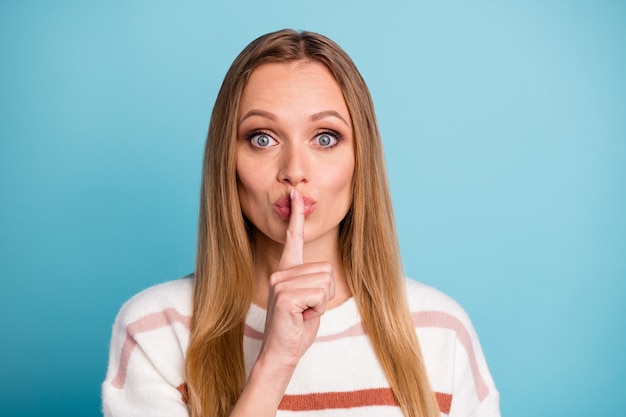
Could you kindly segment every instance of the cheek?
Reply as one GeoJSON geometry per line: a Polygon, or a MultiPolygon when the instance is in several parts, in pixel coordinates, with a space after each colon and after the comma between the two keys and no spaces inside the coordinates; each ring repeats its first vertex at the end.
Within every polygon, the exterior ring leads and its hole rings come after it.
{"type": "Polygon", "coordinates": [[[238,194],[241,207],[247,217],[254,214],[250,211],[255,207],[261,207],[263,200],[264,193],[267,187],[267,174],[258,164],[253,166],[238,161],[237,168],[236,167],[238,194]]]}
{"type": "Polygon", "coordinates": [[[247,163],[246,159],[239,157],[236,162],[236,172],[239,192],[240,198],[244,194],[251,192],[255,187],[255,176],[253,173],[255,169],[251,164],[247,163]]]}
{"type": "Polygon", "coordinates": [[[338,191],[342,191],[348,188],[351,190],[353,181],[354,169],[354,163],[347,163],[345,164],[338,164],[334,170],[327,171],[327,185],[332,188],[338,191]]]}

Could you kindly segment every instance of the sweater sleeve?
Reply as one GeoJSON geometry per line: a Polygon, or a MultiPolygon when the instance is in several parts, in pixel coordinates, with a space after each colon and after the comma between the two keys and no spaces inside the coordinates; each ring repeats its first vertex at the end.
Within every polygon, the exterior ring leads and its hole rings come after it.
{"type": "Polygon", "coordinates": [[[449,296],[431,287],[412,281],[407,281],[407,290],[409,297],[409,302],[429,376],[439,402],[443,417],[500,417],[499,404],[499,395],[487,365],[478,337],[469,317],[463,308],[449,296]]]}
{"type": "Polygon", "coordinates": [[[464,323],[467,334],[458,334],[457,347],[455,355],[454,392],[449,417],[500,417],[499,402],[499,395],[490,373],[477,335],[467,315],[462,311],[459,318],[464,323]]]}
{"type": "Polygon", "coordinates": [[[122,307],[113,326],[107,375],[102,387],[102,399],[103,413],[105,417],[133,417],[137,416],[166,417],[188,417],[186,385],[184,383],[184,360],[189,337],[190,315],[190,280],[178,280],[153,287],[135,296],[122,307]]]}

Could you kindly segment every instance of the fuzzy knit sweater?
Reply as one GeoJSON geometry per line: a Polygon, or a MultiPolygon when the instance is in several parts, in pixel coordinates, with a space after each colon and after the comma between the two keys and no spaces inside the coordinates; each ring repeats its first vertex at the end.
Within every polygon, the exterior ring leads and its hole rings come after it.
{"type": "MultiPolygon", "coordinates": [[[[107,375],[102,387],[104,415],[120,417],[147,416],[188,417],[184,367],[185,353],[188,345],[192,299],[192,278],[184,278],[154,286],[136,295],[122,307],[114,324],[107,375]]],[[[316,340],[300,360],[279,408],[277,417],[401,417],[402,413],[396,404],[383,371],[363,329],[354,299],[350,299],[341,305],[323,314],[316,340]]],[[[443,417],[499,417],[499,396],[488,369],[476,334],[466,314],[458,304],[437,290],[411,280],[405,280],[410,308],[431,383],[443,417]]],[[[266,311],[253,304],[247,315],[244,339],[245,368],[249,374],[261,347],[266,311]]]]}

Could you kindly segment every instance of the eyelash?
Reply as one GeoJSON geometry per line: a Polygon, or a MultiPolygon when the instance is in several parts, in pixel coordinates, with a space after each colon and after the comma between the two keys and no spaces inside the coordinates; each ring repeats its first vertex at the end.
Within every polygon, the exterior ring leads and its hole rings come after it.
{"type": "MultiPolygon", "coordinates": [[[[331,149],[338,145],[343,139],[343,137],[338,131],[327,129],[318,132],[315,136],[316,139],[323,135],[328,135],[335,139],[335,143],[329,146],[319,146],[323,149],[331,149]]],[[[268,132],[264,130],[254,130],[246,135],[246,140],[253,146],[257,148],[264,148],[252,144],[252,140],[256,137],[261,135],[265,135],[275,140],[272,135],[268,132]]]]}
{"type": "Polygon", "coordinates": [[[252,141],[255,137],[263,135],[267,136],[275,140],[272,135],[268,132],[263,130],[254,130],[252,131],[246,135],[246,139],[253,147],[258,148],[262,148],[264,147],[257,146],[252,144],[252,141]]]}
{"type": "Polygon", "coordinates": [[[334,138],[335,139],[335,143],[329,146],[323,147],[321,148],[326,149],[331,149],[338,145],[343,139],[342,135],[338,132],[333,130],[326,129],[318,133],[314,138],[318,138],[323,135],[328,135],[334,138]]]}

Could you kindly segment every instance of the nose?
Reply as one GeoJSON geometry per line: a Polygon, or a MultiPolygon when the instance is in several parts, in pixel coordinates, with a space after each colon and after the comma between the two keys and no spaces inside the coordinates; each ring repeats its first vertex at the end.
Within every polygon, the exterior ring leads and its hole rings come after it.
{"type": "Polygon", "coordinates": [[[289,144],[285,149],[280,158],[280,164],[278,172],[278,180],[283,183],[287,184],[291,186],[295,186],[302,182],[307,182],[308,178],[309,162],[307,153],[305,147],[294,144],[289,144]]]}

